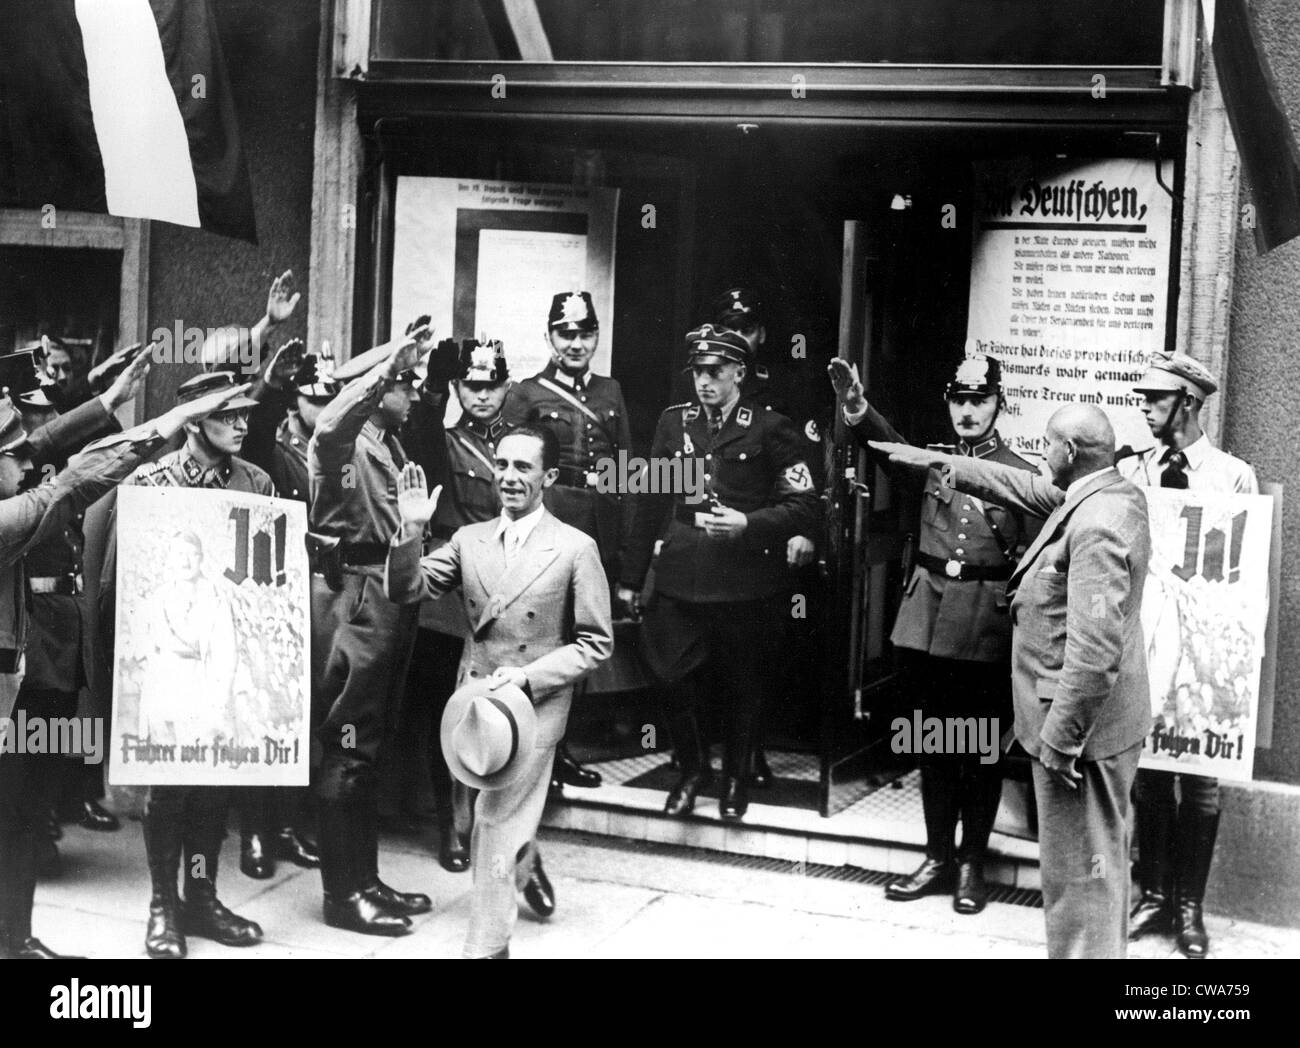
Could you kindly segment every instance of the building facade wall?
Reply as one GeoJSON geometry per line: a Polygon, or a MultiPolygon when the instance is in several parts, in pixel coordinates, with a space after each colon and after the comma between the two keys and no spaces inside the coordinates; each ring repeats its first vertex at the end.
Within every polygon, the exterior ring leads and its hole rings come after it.
{"type": "MultiPolygon", "coordinates": [[[[307,288],[312,216],[313,144],[320,6],[317,0],[278,0],[273,4],[251,0],[213,0],[251,177],[259,243],[255,245],[166,223],[152,223],[150,259],[149,330],[176,323],[205,328],[231,323],[250,324],[261,316],[271,280],[286,269],[292,269],[304,294],[307,288]]],[[[147,405],[150,415],[169,407],[179,384],[199,370],[194,366],[153,367],[148,381],[147,405]]],[[[276,342],[306,335],[305,307],[301,304],[293,320],[276,334],[276,342]]]]}
{"type": "MultiPolygon", "coordinates": [[[[1255,778],[1300,785],[1300,647],[1293,642],[1300,629],[1300,426],[1296,426],[1300,402],[1300,351],[1296,350],[1300,327],[1300,239],[1290,242],[1259,258],[1249,229],[1241,229],[1238,237],[1230,333],[1230,346],[1222,443],[1227,449],[1253,463],[1261,480],[1284,485],[1284,504],[1276,693],[1272,747],[1258,752],[1255,778]]],[[[1291,0],[1254,0],[1260,35],[1293,128],[1300,127],[1300,7],[1291,0]]],[[[1240,200],[1242,208],[1250,202],[1249,187],[1243,184],[1240,200]]]]}

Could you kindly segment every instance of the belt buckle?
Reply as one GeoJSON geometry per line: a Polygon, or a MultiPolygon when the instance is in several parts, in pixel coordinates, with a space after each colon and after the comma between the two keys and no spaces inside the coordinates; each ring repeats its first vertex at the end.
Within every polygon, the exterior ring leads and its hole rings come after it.
{"type": "Polygon", "coordinates": [[[945,574],[949,577],[955,579],[960,577],[962,572],[962,563],[954,559],[949,559],[946,563],[944,567],[945,574]]]}

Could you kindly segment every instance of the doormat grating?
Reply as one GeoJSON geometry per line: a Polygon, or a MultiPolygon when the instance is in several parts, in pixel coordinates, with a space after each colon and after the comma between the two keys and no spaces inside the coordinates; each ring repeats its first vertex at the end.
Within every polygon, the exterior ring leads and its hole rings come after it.
{"type": "MultiPolygon", "coordinates": [[[[894,874],[852,866],[837,866],[767,857],[720,852],[702,848],[656,842],[593,836],[581,831],[547,828],[543,832],[543,838],[565,839],[595,844],[603,848],[646,855],[672,857],[736,868],[808,877],[857,884],[880,886],[905,879],[906,875],[894,874]]],[[[1043,908],[1041,892],[1037,890],[989,884],[989,901],[1032,908],[1043,908]]]]}

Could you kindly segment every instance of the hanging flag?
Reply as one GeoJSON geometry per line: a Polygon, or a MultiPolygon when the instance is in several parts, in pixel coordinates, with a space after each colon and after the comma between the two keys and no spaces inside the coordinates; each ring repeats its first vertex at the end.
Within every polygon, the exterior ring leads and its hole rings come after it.
{"type": "Polygon", "coordinates": [[[1241,159],[1243,175],[1254,205],[1253,223],[1257,250],[1262,254],[1300,234],[1300,156],[1293,131],[1271,75],[1264,51],[1245,0],[1217,0],[1212,16],[1214,20],[1212,50],[1226,108],[1241,159]]]}
{"type": "Polygon", "coordinates": [[[217,28],[207,0],[0,0],[0,206],[86,210],[194,226],[256,242],[252,196],[217,28]]]}

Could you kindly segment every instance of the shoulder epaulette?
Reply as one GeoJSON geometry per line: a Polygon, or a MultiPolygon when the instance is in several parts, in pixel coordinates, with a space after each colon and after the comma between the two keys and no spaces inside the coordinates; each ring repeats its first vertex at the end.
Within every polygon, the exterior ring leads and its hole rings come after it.
{"type": "Polygon", "coordinates": [[[955,454],[958,450],[957,445],[937,443],[931,443],[926,445],[927,450],[936,450],[951,454],[955,454]]]}
{"type": "Polygon", "coordinates": [[[693,402],[689,401],[678,404],[671,405],[665,408],[663,412],[664,414],[685,409],[691,406],[693,402]]]}

